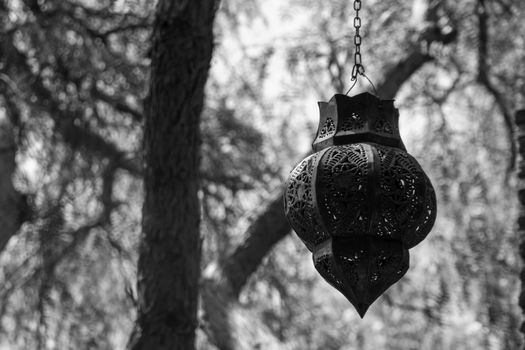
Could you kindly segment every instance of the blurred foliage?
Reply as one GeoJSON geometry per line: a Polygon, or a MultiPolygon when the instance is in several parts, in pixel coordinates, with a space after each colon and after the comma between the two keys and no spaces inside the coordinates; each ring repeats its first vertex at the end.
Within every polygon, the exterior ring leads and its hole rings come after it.
{"type": "MultiPolygon", "coordinates": [[[[155,4],[144,0],[0,0],[0,111],[15,127],[18,145],[16,186],[31,197],[36,216],[14,236],[0,257],[0,349],[124,349],[134,321],[135,273],[141,218],[141,138],[142,100],[147,99],[149,33],[155,4]]],[[[519,264],[517,252],[515,182],[508,172],[510,143],[502,109],[513,110],[525,103],[525,42],[519,33],[525,33],[525,4],[519,1],[487,0],[489,44],[485,54],[489,79],[504,98],[499,102],[478,77],[480,50],[477,1],[439,1],[438,22],[442,28],[455,28],[459,36],[452,45],[428,47],[435,59],[414,74],[397,96],[405,145],[430,175],[439,196],[439,216],[434,230],[424,243],[411,251],[412,261],[408,274],[371,308],[365,319],[361,321],[347,301],[317,276],[308,253],[296,237],[287,237],[270,254],[243,291],[238,302],[255,319],[260,319],[285,346],[294,349],[516,349],[521,342],[517,301],[519,264]]],[[[258,216],[271,196],[279,192],[285,175],[309,148],[317,122],[316,100],[325,100],[349,87],[353,56],[352,1],[275,0],[224,1],[216,22],[216,47],[207,88],[207,100],[202,122],[202,160],[203,267],[221,260],[245,237],[246,229],[258,216]]],[[[414,20],[426,1],[370,1],[363,4],[363,60],[371,80],[380,82],[383,72],[403,58],[424,24],[414,20]]],[[[201,331],[202,349],[212,348],[201,331]]]]}

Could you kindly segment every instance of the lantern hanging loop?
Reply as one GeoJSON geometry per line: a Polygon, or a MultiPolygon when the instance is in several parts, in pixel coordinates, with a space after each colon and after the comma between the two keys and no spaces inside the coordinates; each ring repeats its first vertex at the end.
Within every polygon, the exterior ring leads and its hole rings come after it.
{"type": "Polygon", "coordinates": [[[346,93],[346,96],[356,84],[358,75],[362,75],[369,82],[373,89],[375,94],[378,95],[375,86],[365,73],[365,69],[362,63],[362,57],[360,47],[361,49],[362,38],[360,35],[361,22],[361,18],[359,16],[359,12],[361,9],[361,0],[355,0],[353,7],[356,13],[353,23],[355,29],[354,42],[355,47],[354,58],[354,65],[352,69],[351,76],[351,80],[353,83],[349,89],[346,93]]]}
{"type": "MultiPolygon", "coordinates": [[[[365,73],[360,74],[367,80],[372,87],[373,90],[375,95],[378,96],[380,96],[379,95],[375,86],[373,83],[365,73]]],[[[352,79],[353,83],[346,93],[344,94],[346,95],[350,94],[349,93],[353,88],[356,85],[357,81],[357,77],[356,79],[352,79]]]]}

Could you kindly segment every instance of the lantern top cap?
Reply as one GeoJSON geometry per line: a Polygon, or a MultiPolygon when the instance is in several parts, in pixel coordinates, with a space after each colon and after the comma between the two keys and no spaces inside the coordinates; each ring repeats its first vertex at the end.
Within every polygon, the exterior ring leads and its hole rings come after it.
{"type": "Polygon", "coordinates": [[[343,94],[336,94],[327,102],[319,102],[320,121],[316,137],[312,145],[315,152],[330,146],[362,142],[377,143],[406,150],[399,135],[398,122],[399,114],[392,99],[383,100],[367,91],[351,97],[343,94]]]}

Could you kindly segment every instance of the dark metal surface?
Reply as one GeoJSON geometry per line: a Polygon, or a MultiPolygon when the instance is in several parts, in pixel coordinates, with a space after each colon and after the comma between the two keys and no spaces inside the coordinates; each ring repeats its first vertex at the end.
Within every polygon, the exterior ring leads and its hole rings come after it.
{"type": "Polygon", "coordinates": [[[315,267],[328,282],[346,296],[362,316],[373,302],[389,287],[403,276],[408,269],[409,261],[408,250],[423,240],[433,225],[436,214],[436,199],[431,183],[415,159],[407,153],[399,135],[398,122],[398,111],[394,108],[392,100],[381,100],[368,92],[352,97],[336,94],[328,103],[320,102],[320,122],[316,139],[313,144],[315,153],[300,162],[292,172],[286,184],[285,197],[285,213],[293,229],[313,254],[315,267]]]}

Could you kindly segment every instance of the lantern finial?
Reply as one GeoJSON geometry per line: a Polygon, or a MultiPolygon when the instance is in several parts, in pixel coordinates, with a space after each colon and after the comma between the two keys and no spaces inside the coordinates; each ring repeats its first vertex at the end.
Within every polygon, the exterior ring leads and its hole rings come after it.
{"type": "Polygon", "coordinates": [[[365,315],[369,307],[370,306],[364,303],[359,303],[356,308],[361,318],[364,318],[365,315]]]}

